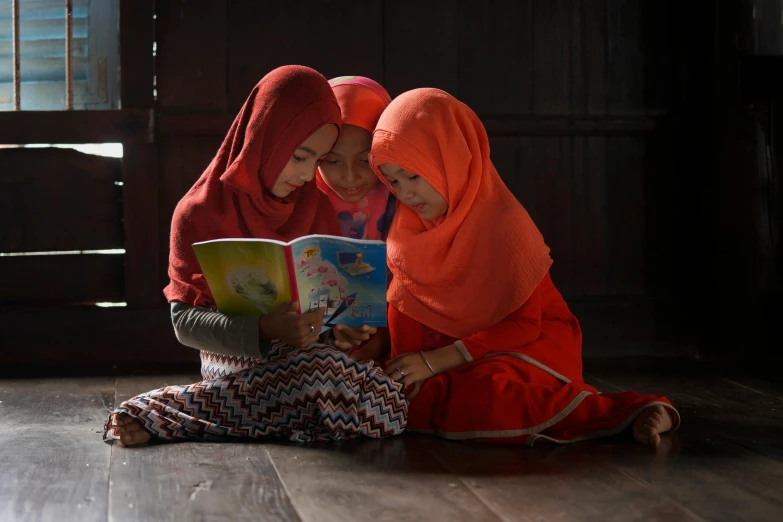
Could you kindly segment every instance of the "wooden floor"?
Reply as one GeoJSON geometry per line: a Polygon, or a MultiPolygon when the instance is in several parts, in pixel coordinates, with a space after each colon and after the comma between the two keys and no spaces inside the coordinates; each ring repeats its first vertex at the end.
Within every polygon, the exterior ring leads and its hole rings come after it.
{"type": "Polygon", "coordinates": [[[0,521],[216,521],[221,520],[352,521],[610,521],[783,520],[783,395],[779,388],[757,379],[713,376],[694,361],[644,358],[589,360],[584,364],[588,381],[605,391],[628,389],[668,393],[684,416],[683,428],[656,451],[636,445],[623,438],[560,446],[542,444],[533,448],[455,443],[411,435],[383,441],[364,441],[325,445],[179,443],[130,449],[100,441],[106,412],[125,398],[162,385],[194,381],[195,376],[2,380],[0,389],[0,521]]]}

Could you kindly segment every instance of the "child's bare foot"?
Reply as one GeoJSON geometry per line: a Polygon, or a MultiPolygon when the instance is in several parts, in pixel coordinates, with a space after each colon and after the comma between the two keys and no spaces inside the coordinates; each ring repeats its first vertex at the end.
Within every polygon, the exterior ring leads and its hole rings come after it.
{"type": "Polygon", "coordinates": [[[150,439],[150,435],[143,427],[139,421],[124,413],[114,414],[112,422],[115,428],[116,435],[119,435],[121,443],[126,446],[130,446],[147,443],[150,439]]]}
{"type": "Polygon", "coordinates": [[[646,408],[642,411],[633,424],[633,434],[635,439],[640,443],[656,447],[660,444],[661,440],[660,434],[667,432],[672,428],[673,421],[668,409],[661,405],[657,405],[646,408]]]}

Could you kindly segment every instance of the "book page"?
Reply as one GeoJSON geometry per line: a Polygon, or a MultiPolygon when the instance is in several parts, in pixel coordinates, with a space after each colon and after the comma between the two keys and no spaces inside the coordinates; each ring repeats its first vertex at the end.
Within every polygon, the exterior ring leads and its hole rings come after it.
{"type": "Polygon", "coordinates": [[[378,241],[363,241],[327,236],[310,236],[293,241],[292,250],[302,312],[325,306],[324,325],[329,326],[340,324],[356,327],[363,325],[386,326],[387,307],[386,302],[386,244],[378,241]]]}
{"type": "Polygon", "coordinates": [[[284,248],[281,243],[255,239],[225,239],[198,243],[193,246],[216,303],[220,312],[232,315],[249,315],[266,314],[282,303],[291,302],[291,292],[286,263],[284,248]]]}

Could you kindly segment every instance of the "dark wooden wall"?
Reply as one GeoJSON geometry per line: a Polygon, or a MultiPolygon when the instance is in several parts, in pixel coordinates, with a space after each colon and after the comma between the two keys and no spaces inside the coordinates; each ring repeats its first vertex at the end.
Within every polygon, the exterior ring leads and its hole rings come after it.
{"type": "MultiPolygon", "coordinates": [[[[523,0],[515,2],[383,1],[352,0],[308,2],[121,0],[122,110],[90,125],[69,120],[87,136],[116,133],[125,144],[121,168],[123,182],[121,211],[125,247],[123,293],[129,309],[104,311],[122,341],[111,357],[137,346],[135,354],[121,356],[131,362],[164,351],[172,361],[190,360],[194,354],[175,345],[161,291],[166,282],[169,225],[174,206],[211,160],[235,114],[256,82],[273,67],[293,63],[310,65],[329,77],[358,74],[383,82],[393,96],[413,87],[441,87],[470,105],[484,121],[491,138],[492,158],[503,178],[538,223],[552,249],[554,280],[578,310],[581,303],[614,303],[620,311],[638,305],[664,316],[672,296],[672,211],[666,206],[673,201],[672,134],[673,100],[678,94],[679,62],[673,30],[674,3],[637,0],[523,0]],[[161,340],[149,347],[135,344],[134,335],[142,328],[148,341],[157,331],[161,340]],[[146,314],[143,327],[129,330],[125,313],[146,314]]],[[[645,335],[655,333],[650,313],[639,324],[645,335]]],[[[20,346],[24,335],[5,336],[4,341],[20,346]]],[[[42,132],[39,128],[24,135],[36,140],[42,132]]],[[[25,122],[23,114],[14,116],[18,125],[25,122]]],[[[106,171],[118,175],[114,163],[106,171]]],[[[0,300],[9,302],[4,287],[0,300]]]]}
{"type": "Polygon", "coordinates": [[[681,334],[689,334],[700,341],[700,355],[737,364],[748,362],[755,371],[769,371],[773,379],[780,381],[779,365],[783,362],[783,329],[779,328],[783,309],[783,224],[780,211],[783,206],[781,175],[783,144],[779,130],[783,120],[783,29],[780,24],[783,7],[780,2],[768,0],[718,0],[705,9],[703,3],[683,3],[673,28],[678,37],[681,93],[675,98],[673,143],[677,175],[671,236],[677,269],[674,274],[671,313],[681,334]]]}
{"type": "MultiPolygon", "coordinates": [[[[159,119],[159,223],[163,232],[176,202],[209,162],[232,118],[256,82],[271,69],[291,62],[312,66],[328,77],[350,74],[366,75],[381,81],[393,96],[420,85],[442,88],[469,104],[484,121],[492,138],[492,156],[502,176],[538,222],[553,251],[555,280],[567,296],[646,295],[651,291],[646,264],[648,215],[652,203],[645,185],[654,174],[651,153],[655,138],[664,132],[672,88],[667,3],[615,0],[487,2],[479,10],[474,3],[353,0],[311,3],[303,17],[300,3],[266,3],[239,0],[226,3],[159,2],[156,24],[157,111],[159,119]]],[[[166,236],[160,235],[161,265],[165,264],[166,236]]]]}

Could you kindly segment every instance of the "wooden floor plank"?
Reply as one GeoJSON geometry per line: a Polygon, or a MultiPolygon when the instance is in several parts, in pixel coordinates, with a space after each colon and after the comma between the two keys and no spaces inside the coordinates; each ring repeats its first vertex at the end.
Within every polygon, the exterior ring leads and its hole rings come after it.
{"type": "Polygon", "coordinates": [[[629,477],[651,487],[703,517],[712,520],[778,520],[783,508],[783,502],[779,494],[779,486],[783,481],[783,470],[781,441],[783,437],[783,415],[777,398],[732,384],[693,368],[672,367],[663,361],[663,368],[654,361],[627,361],[621,368],[604,365],[590,370],[590,375],[603,391],[619,391],[633,389],[640,392],[666,394],[684,417],[681,429],[676,436],[681,447],[680,456],[673,465],[654,473],[639,469],[625,469],[629,477]]]}
{"type": "Polygon", "coordinates": [[[758,392],[765,384],[749,378],[742,379],[742,383],[727,379],[716,377],[714,370],[704,370],[702,366],[694,363],[686,364],[682,368],[666,367],[666,361],[652,361],[641,359],[628,361],[622,369],[604,364],[595,372],[596,378],[619,390],[634,389],[647,392],[664,394],[670,397],[683,416],[683,431],[692,437],[709,438],[715,434],[719,434],[753,451],[783,463],[783,400],[773,392],[758,392]],[[695,423],[688,419],[698,419],[695,423]]]}
{"type": "Polygon", "coordinates": [[[643,451],[631,444],[620,442],[590,442],[562,447],[540,442],[534,448],[450,442],[433,440],[427,444],[430,450],[445,467],[457,474],[470,489],[505,520],[534,521],[556,520],[561,521],[681,521],[695,521],[700,519],[683,507],[638,482],[630,480],[619,467],[644,468],[665,466],[668,458],[666,452],[643,451]],[[600,453],[601,459],[592,458],[600,453]]]}
{"type": "MultiPolygon", "coordinates": [[[[185,443],[149,445],[131,448],[114,445],[111,459],[110,518],[113,522],[138,521],[253,521],[300,521],[278,476],[264,445],[237,443],[185,443]]],[[[143,392],[173,384],[184,384],[201,380],[197,375],[181,376],[135,377],[119,378],[117,382],[117,403],[143,392]]]]}
{"type": "Polygon", "coordinates": [[[731,378],[722,377],[721,380],[731,383],[737,386],[749,388],[748,389],[760,394],[776,398],[783,405],[783,384],[772,382],[767,379],[761,379],[742,376],[731,376],[731,378]]]}
{"type": "Polygon", "coordinates": [[[696,363],[628,358],[586,361],[587,380],[606,392],[628,389],[669,395],[683,415],[683,428],[654,451],[622,437],[569,445],[538,444],[533,448],[453,442],[410,434],[380,441],[351,441],[329,444],[176,443],[127,448],[100,442],[106,411],[130,396],[169,384],[184,384],[201,379],[198,375],[139,377],[78,379],[0,380],[0,521],[239,520],[327,521],[486,521],[739,520],[777,521],[783,508],[778,486],[783,482],[783,398],[774,389],[749,377],[720,376],[696,363]]]}
{"type": "Polygon", "coordinates": [[[293,502],[305,522],[358,522],[362,521],[383,522],[447,521],[451,522],[466,521],[477,522],[502,520],[455,477],[438,463],[417,438],[402,436],[383,440],[348,441],[338,444],[301,446],[283,444],[267,445],[274,463],[291,496],[293,502]]]}
{"type": "Polygon", "coordinates": [[[102,442],[103,425],[113,400],[113,378],[94,378],[87,379],[0,380],[0,521],[16,522],[29,521],[89,522],[107,520],[107,494],[110,447],[102,442]]]}

